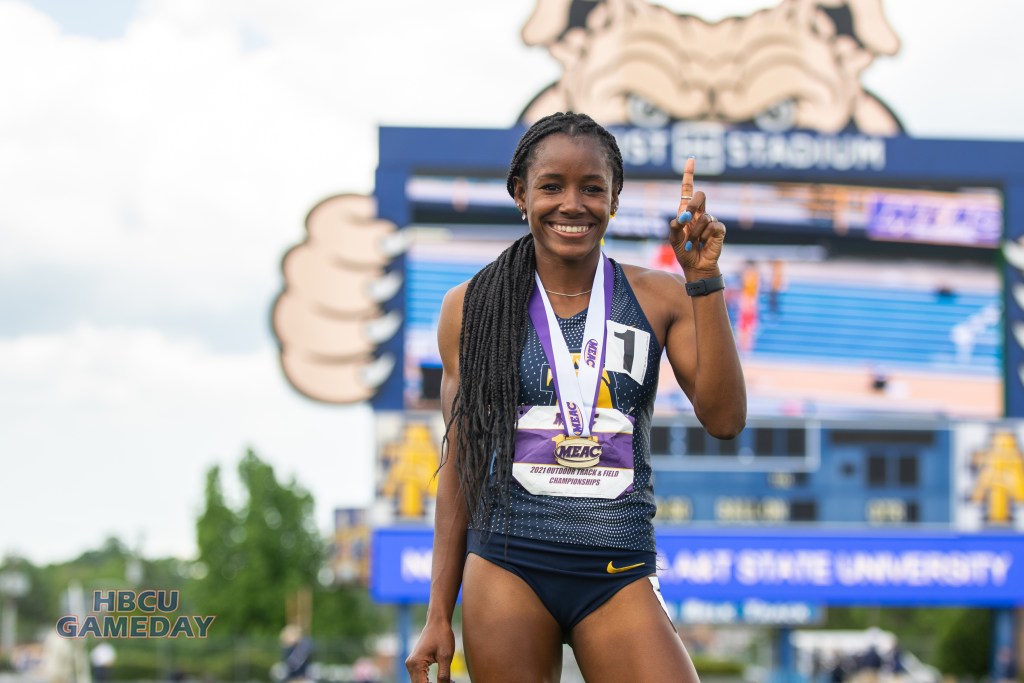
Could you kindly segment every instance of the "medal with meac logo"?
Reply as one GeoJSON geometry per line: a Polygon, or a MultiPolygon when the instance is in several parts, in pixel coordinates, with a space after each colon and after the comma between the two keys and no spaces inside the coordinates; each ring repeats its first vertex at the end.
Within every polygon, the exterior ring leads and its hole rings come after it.
{"type": "Polygon", "coordinates": [[[555,459],[557,463],[565,467],[576,468],[586,468],[596,466],[600,460],[603,447],[597,442],[596,437],[585,438],[580,436],[562,439],[555,447],[555,459]]]}
{"type": "Polygon", "coordinates": [[[593,467],[599,463],[603,448],[591,433],[596,413],[597,396],[605,357],[606,322],[611,317],[614,271],[610,261],[602,253],[594,277],[584,330],[584,338],[578,371],[574,364],[557,319],[538,274],[535,274],[536,285],[529,303],[529,312],[552,372],[561,422],[567,434],[555,438],[554,459],[561,466],[579,469],[593,467]]]}

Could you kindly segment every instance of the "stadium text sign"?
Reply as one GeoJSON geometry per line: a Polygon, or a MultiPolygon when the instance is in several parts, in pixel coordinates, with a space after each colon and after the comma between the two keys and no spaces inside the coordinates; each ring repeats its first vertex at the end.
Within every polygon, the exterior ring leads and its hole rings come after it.
{"type": "MultiPolygon", "coordinates": [[[[659,576],[664,599],[681,602],[695,598],[711,601],[745,601],[754,599],[771,602],[808,601],[820,603],[1000,605],[1024,604],[1024,535],[1004,534],[906,533],[811,533],[780,530],[749,532],[718,530],[711,532],[664,530],[658,534],[659,576]]],[[[428,528],[385,528],[374,531],[371,588],[374,598],[382,602],[425,602],[429,596],[432,531],[428,528]]]]}
{"type": "Polygon", "coordinates": [[[752,533],[672,533],[659,535],[659,577],[665,595],[694,595],[709,599],[739,599],[753,594],[762,599],[798,599],[848,603],[869,602],[897,604],[1024,604],[1024,535],[901,534],[816,534],[775,531],[752,533]]]}
{"type": "Polygon", "coordinates": [[[693,598],[678,602],[666,602],[667,606],[674,619],[683,623],[706,624],[724,624],[745,623],[763,625],[809,625],[819,623],[824,619],[825,611],[821,605],[799,601],[771,602],[755,599],[740,601],[709,601],[693,598]]]}
{"type": "Polygon", "coordinates": [[[662,166],[668,162],[674,171],[681,174],[688,156],[695,155],[700,173],[716,175],[732,170],[752,169],[862,171],[882,171],[886,165],[886,146],[884,138],[858,134],[826,135],[814,132],[771,133],[757,130],[734,129],[712,122],[679,122],[668,128],[617,128],[613,130],[625,163],[633,167],[662,166]]]}

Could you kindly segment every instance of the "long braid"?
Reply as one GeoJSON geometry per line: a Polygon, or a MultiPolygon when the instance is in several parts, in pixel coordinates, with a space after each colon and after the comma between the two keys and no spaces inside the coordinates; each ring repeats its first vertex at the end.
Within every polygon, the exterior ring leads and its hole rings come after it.
{"type": "MultiPolygon", "coordinates": [[[[458,453],[457,471],[471,521],[475,528],[486,527],[496,500],[490,493],[493,485],[498,499],[510,508],[509,490],[514,452],[520,384],[519,362],[528,329],[528,304],[533,291],[536,262],[533,237],[529,234],[518,240],[472,278],[465,294],[459,354],[460,381],[451,409],[443,446],[445,457],[450,447],[449,437],[455,428],[458,453]]],[[[514,199],[516,177],[524,183],[537,142],[552,134],[595,137],[603,144],[612,170],[615,194],[621,191],[623,182],[622,158],[614,137],[587,115],[568,112],[554,114],[540,119],[522,136],[511,162],[507,179],[507,190],[514,199]]]]}
{"type": "Polygon", "coordinates": [[[477,273],[469,283],[464,302],[459,356],[460,384],[453,403],[446,443],[453,425],[457,426],[458,470],[460,487],[464,493],[474,527],[483,525],[490,515],[493,501],[491,496],[485,495],[490,483],[492,456],[499,497],[507,502],[514,446],[519,388],[518,361],[526,338],[527,318],[525,314],[532,291],[535,260],[533,237],[527,234],[515,242],[494,261],[477,273]]]}

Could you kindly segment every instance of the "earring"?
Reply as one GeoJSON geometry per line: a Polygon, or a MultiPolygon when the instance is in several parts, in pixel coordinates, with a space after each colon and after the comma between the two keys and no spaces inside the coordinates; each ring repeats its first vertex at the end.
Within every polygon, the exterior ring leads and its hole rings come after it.
{"type": "Polygon", "coordinates": [[[525,210],[523,207],[519,207],[521,211],[521,218],[524,222],[527,218],[527,215],[525,210]]]}
{"type": "Polygon", "coordinates": [[[610,215],[610,219],[614,219],[616,215],[617,212],[613,211],[610,215]]]}

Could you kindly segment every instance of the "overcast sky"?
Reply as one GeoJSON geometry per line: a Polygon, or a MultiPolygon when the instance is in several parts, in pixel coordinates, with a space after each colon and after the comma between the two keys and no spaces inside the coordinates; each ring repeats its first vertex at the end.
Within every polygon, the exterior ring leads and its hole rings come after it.
{"type": "MultiPolygon", "coordinates": [[[[431,3],[390,0],[0,0],[0,481],[0,554],[17,553],[39,562],[68,559],[114,533],[149,556],[192,556],[205,469],[221,463],[233,487],[235,464],[250,445],[284,477],[293,476],[315,494],[320,528],[330,529],[332,508],[365,504],[371,499],[372,414],[367,407],[327,407],[300,397],[280,373],[269,323],[270,306],[281,285],[280,258],[303,234],[303,218],[315,202],[341,191],[373,192],[377,125],[509,127],[529,100],[560,73],[547,51],[523,46],[518,33],[533,0],[441,0],[431,3]]],[[[1010,0],[963,3],[888,0],[886,14],[903,42],[901,54],[875,62],[864,83],[894,110],[913,136],[1024,140],[1024,91],[1014,75],[1024,60],[1018,29],[1024,19],[1024,4],[1010,0]]],[[[664,2],[712,20],[776,4],[768,1],[664,2]]]]}

